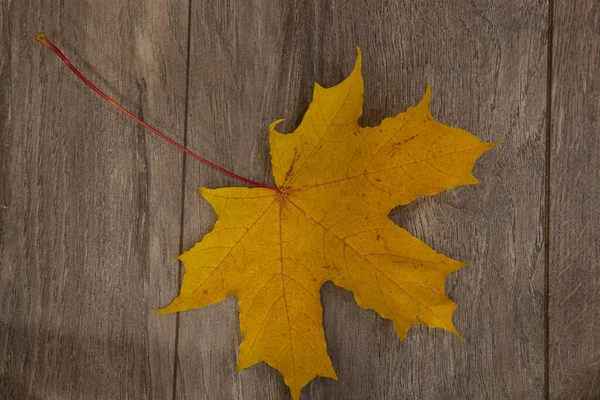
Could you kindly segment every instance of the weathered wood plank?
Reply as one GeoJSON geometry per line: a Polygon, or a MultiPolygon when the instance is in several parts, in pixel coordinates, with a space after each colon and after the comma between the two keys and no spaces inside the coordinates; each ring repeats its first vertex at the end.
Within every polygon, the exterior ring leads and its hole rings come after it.
{"type": "Polygon", "coordinates": [[[44,30],[94,82],[134,111],[177,138],[183,138],[188,11],[186,2],[167,0],[149,2],[108,0],[86,2],[22,1],[9,0],[1,2],[2,26],[0,183],[0,288],[0,397],[8,399],[113,399],[170,398],[172,391],[175,330],[175,316],[158,316],[151,311],[151,306],[165,303],[176,289],[178,276],[173,261],[179,249],[182,155],[146,133],[84,86],[54,55],[34,40],[37,30],[44,30]]]}
{"type": "MultiPolygon", "coordinates": [[[[314,80],[328,86],[337,83],[352,69],[356,43],[363,49],[366,91],[363,125],[373,125],[419,101],[427,82],[433,85],[432,112],[441,122],[462,127],[487,140],[504,140],[503,145],[482,158],[475,172],[486,184],[461,188],[395,211],[392,218],[438,250],[471,264],[447,280],[448,292],[459,305],[455,320],[464,342],[442,331],[414,328],[404,344],[396,337],[391,322],[359,308],[350,294],[328,283],[322,291],[328,348],[341,382],[317,379],[304,389],[304,398],[362,399],[367,398],[538,398],[544,391],[544,197],[547,4],[539,1],[489,1],[474,2],[452,1],[388,2],[375,6],[368,1],[270,2],[243,3],[230,1],[193,6],[188,147],[245,176],[271,183],[267,127],[274,119],[287,118],[287,130],[292,131],[310,101],[314,80]]],[[[290,395],[277,372],[263,364],[235,374],[236,352],[240,339],[235,300],[230,298],[220,304],[181,314],[177,397],[195,399],[282,399],[290,395]]],[[[216,217],[194,187],[234,185],[238,183],[189,159],[186,166],[184,248],[188,248],[212,227],[216,217]]]]}
{"type": "Polygon", "coordinates": [[[551,166],[550,217],[550,299],[549,306],[550,328],[550,398],[600,399],[600,230],[600,107],[600,4],[593,0],[577,1],[559,0],[555,2],[554,20],[551,166]]]}

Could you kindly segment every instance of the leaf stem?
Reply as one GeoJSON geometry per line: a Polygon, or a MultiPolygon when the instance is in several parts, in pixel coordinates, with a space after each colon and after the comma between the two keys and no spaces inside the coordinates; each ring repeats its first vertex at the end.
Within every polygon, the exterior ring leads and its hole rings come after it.
{"type": "Polygon", "coordinates": [[[243,177],[232,172],[200,156],[174,141],[130,112],[115,101],[86,78],[67,58],[61,51],[61,50],[48,40],[44,33],[40,33],[36,36],[36,40],[52,51],[89,87],[119,110],[151,132],[170,144],[201,162],[210,166],[236,179],[252,185],[276,191],[278,191],[277,188],[266,184],[243,177]]]}

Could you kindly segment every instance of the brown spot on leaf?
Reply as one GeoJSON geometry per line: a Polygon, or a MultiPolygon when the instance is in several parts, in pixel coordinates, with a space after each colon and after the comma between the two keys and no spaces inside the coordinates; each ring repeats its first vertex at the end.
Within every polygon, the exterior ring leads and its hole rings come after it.
{"type": "Polygon", "coordinates": [[[294,165],[297,160],[299,157],[299,153],[297,149],[298,148],[294,148],[294,152],[295,154],[293,159],[288,170],[285,175],[284,180],[284,182],[288,180],[288,179],[292,174],[294,170],[294,165]]]}

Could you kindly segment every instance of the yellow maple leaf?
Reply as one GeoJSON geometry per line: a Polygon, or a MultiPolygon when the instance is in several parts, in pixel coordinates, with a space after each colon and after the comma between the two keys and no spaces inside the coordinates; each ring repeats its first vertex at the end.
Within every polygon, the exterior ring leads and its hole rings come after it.
{"type": "Polygon", "coordinates": [[[411,324],[423,323],[430,327],[445,329],[457,335],[451,319],[457,305],[445,296],[444,277],[465,265],[437,252],[389,220],[388,214],[393,207],[410,202],[422,195],[432,195],[457,186],[479,183],[471,173],[476,159],[495,144],[484,143],[466,131],[434,122],[429,110],[430,87],[420,103],[374,127],[360,127],[357,122],[362,112],[363,85],[360,50],[353,71],[340,85],[327,89],[315,84],[313,100],[301,123],[293,133],[285,135],[275,131],[278,120],[270,126],[271,158],[277,189],[237,187],[199,190],[215,210],[218,218],[213,230],[191,249],[180,256],[186,270],[180,294],[169,306],[157,311],[164,314],[212,305],[231,294],[238,296],[242,341],[239,352],[238,371],[263,360],[280,371],[294,399],[299,399],[301,388],[317,375],[337,379],[327,351],[322,324],[321,285],[328,280],[353,292],[358,304],[392,320],[399,338],[404,339],[411,324]]]}
{"type": "Polygon", "coordinates": [[[327,352],[322,325],[322,311],[319,295],[320,285],[329,280],[353,292],[358,304],[392,320],[399,338],[404,339],[411,324],[421,323],[457,334],[452,322],[452,314],[457,306],[444,294],[444,277],[465,265],[437,252],[390,221],[387,216],[392,207],[410,202],[422,195],[432,195],[457,186],[478,183],[471,172],[478,156],[496,144],[482,142],[466,131],[442,125],[433,120],[428,107],[430,88],[418,105],[382,122],[379,126],[363,128],[358,125],[363,99],[360,50],[353,71],[340,85],[327,89],[315,84],[313,101],[296,131],[288,136],[275,131],[278,120],[270,126],[271,157],[277,188],[247,179],[209,161],[177,143],[124,108],[87,79],[44,34],[40,33],[35,38],[53,52],[87,85],[116,108],[162,139],[200,161],[237,179],[260,188],[241,188],[201,189],[201,194],[214,208],[218,216],[214,229],[190,250],[179,257],[186,267],[180,295],[168,306],[156,312],[167,313],[198,308],[220,301],[230,294],[236,295],[239,303],[241,331],[244,339],[240,346],[238,371],[263,360],[281,372],[295,399],[299,399],[301,388],[317,375],[337,379],[327,352]]]}

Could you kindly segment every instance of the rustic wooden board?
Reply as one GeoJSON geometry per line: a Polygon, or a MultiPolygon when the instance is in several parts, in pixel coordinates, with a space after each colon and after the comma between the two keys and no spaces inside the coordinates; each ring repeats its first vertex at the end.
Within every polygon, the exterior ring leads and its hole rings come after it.
{"type": "MultiPolygon", "coordinates": [[[[505,140],[501,146],[483,157],[475,172],[486,184],[461,188],[392,212],[395,220],[438,250],[471,264],[447,280],[450,296],[460,304],[455,319],[464,343],[444,332],[419,327],[412,330],[404,344],[396,337],[391,322],[358,307],[349,293],[328,283],[323,289],[324,321],[329,350],[341,382],[318,378],[303,390],[304,398],[320,399],[473,398],[540,398],[545,391],[544,370],[544,225],[547,47],[548,11],[546,2],[530,0],[465,2],[455,1],[386,2],[376,6],[367,1],[274,2],[236,2],[192,3],[189,123],[187,142],[189,147],[244,176],[271,183],[266,126],[275,119],[287,118],[287,132],[295,127],[311,99],[313,81],[332,86],[351,71],[357,43],[363,51],[366,94],[362,123],[369,126],[418,102],[428,82],[433,86],[432,112],[441,122],[465,128],[486,140],[505,140]]],[[[240,339],[235,298],[180,315],[176,397],[194,399],[285,399],[290,395],[277,372],[263,364],[235,374],[236,352],[240,339]]],[[[234,181],[191,160],[186,162],[183,248],[188,248],[213,226],[215,215],[197,193],[196,187],[234,185],[234,181]]]]}
{"type": "Polygon", "coordinates": [[[44,30],[91,79],[121,102],[176,138],[183,138],[185,107],[188,5],[169,0],[148,2],[108,0],[87,2],[23,1],[1,1],[2,43],[0,106],[0,266],[0,399],[168,399],[172,394],[176,316],[156,316],[150,306],[165,303],[177,289],[178,276],[173,259],[178,255],[180,235],[182,156],[119,114],[83,84],[52,53],[33,40],[38,31],[44,30]]]}
{"type": "Polygon", "coordinates": [[[549,338],[550,372],[550,398],[555,399],[600,399],[600,229],[600,116],[600,4],[593,0],[578,1],[558,0],[556,4],[554,14],[553,88],[550,205],[550,268],[549,272],[550,292],[549,302],[550,332],[549,338]]]}
{"type": "Polygon", "coordinates": [[[460,306],[454,319],[464,343],[444,332],[415,326],[405,343],[398,341],[390,322],[358,307],[349,293],[328,283],[323,289],[324,321],[329,350],[341,382],[318,378],[303,389],[305,399],[488,398],[600,398],[599,250],[600,147],[598,115],[600,108],[599,6],[592,0],[555,0],[552,20],[545,0],[384,2],[376,6],[367,1],[190,3],[170,0],[120,2],[113,0],[67,3],[57,7],[50,1],[19,2],[8,0],[0,3],[2,42],[0,78],[0,398],[58,399],[67,398],[180,399],[286,399],[290,394],[276,371],[263,364],[235,373],[239,332],[235,299],[178,316],[158,316],[149,307],[167,304],[177,294],[180,268],[173,259],[211,229],[216,216],[198,194],[197,187],[235,185],[233,180],[181,155],[118,114],[79,81],[50,52],[32,40],[43,29],[86,74],[126,106],[198,153],[249,178],[271,183],[266,126],[274,119],[287,118],[284,128],[289,132],[297,125],[312,96],[313,81],[332,86],[351,70],[357,43],[364,53],[365,99],[363,125],[373,125],[419,101],[427,82],[433,85],[432,112],[439,121],[467,129],[483,139],[505,141],[482,158],[475,170],[483,185],[461,188],[394,210],[390,217],[438,250],[471,264],[447,280],[448,293],[460,306]],[[551,115],[546,114],[548,27],[554,28],[551,115]],[[545,170],[550,159],[550,257],[545,260],[545,170]],[[551,158],[546,159],[546,121],[551,118],[551,158]],[[188,20],[191,28],[189,86],[187,82],[188,20]],[[543,294],[547,277],[550,297],[543,294]]]}

